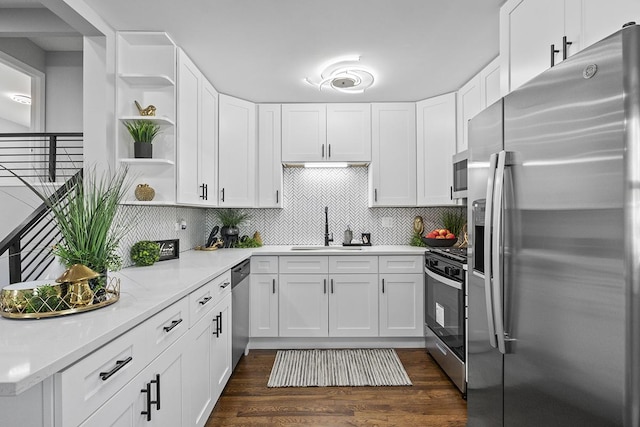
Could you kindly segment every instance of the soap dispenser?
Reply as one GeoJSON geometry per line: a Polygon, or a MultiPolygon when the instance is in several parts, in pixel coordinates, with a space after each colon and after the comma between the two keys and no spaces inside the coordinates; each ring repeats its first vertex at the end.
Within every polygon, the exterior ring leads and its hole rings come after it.
{"type": "Polygon", "coordinates": [[[343,244],[348,245],[346,244],[351,244],[352,238],[353,240],[353,235],[352,231],[349,226],[348,224],[347,227],[347,228],[344,233],[344,239],[343,244]]]}

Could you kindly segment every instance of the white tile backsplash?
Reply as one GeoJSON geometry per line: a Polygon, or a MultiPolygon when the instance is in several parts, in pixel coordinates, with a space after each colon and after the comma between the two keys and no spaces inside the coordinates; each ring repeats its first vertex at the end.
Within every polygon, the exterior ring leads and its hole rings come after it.
{"type": "MultiPolygon", "coordinates": [[[[284,209],[246,209],[251,215],[250,224],[240,227],[241,235],[253,235],[254,231],[259,231],[265,244],[272,245],[322,245],[324,241],[324,206],[329,208],[329,229],[334,235],[334,244],[342,244],[345,228],[349,225],[355,237],[359,238],[363,232],[371,233],[371,242],[375,245],[398,245],[409,244],[413,231],[413,220],[416,215],[422,215],[427,230],[441,227],[441,215],[445,210],[456,209],[466,213],[465,207],[397,208],[368,208],[368,173],[366,167],[353,167],[342,169],[320,169],[284,168],[284,209]]],[[[121,208],[121,214],[133,223],[131,229],[122,241],[120,247],[125,266],[132,265],[128,252],[132,245],[140,240],[180,239],[180,251],[188,250],[204,243],[212,227],[218,225],[214,209],[128,205],[121,208]],[[185,218],[188,229],[175,231],[175,225],[185,218]]]]}

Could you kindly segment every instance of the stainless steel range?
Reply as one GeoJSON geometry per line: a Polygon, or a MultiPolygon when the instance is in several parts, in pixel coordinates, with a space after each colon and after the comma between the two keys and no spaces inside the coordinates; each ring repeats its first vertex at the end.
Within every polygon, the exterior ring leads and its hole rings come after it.
{"type": "Polygon", "coordinates": [[[429,248],[426,253],[425,260],[425,328],[426,346],[428,351],[462,393],[466,396],[466,369],[465,365],[467,349],[466,332],[466,285],[465,281],[466,271],[467,250],[460,248],[429,248]]]}

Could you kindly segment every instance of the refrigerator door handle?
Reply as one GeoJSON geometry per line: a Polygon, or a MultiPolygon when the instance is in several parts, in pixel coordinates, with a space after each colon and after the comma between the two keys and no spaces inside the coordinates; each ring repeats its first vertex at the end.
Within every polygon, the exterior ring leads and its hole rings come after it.
{"type": "Polygon", "coordinates": [[[489,174],[487,185],[485,213],[485,224],[484,247],[484,266],[485,298],[487,314],[490,346],[497,348],[494,310],[493,310],[491,261],[493,257],[492,252],[491,232],[493,211],[493,204],[494,182],[498,156],[497,153],[491,155],[490,159],[489,174]]]}
{"type": "Polygon", "coordinates": [[[503,203],[504,183],[505,167],[507,154],[505,150],[498,152],[497,166],[495,174],[495,182],[493,196],[493,200],[492,235],[491,233],[492,244],[491,259],[493,276],[492,285],[492,290],[494,314],[495,330],[497,339],[498,349],[502,354],[506,354],[504,322],[503,320],[502,293],[501,293],[503,278],[503,254],[504,252],[502,230],[503,220],[503,203]]]}

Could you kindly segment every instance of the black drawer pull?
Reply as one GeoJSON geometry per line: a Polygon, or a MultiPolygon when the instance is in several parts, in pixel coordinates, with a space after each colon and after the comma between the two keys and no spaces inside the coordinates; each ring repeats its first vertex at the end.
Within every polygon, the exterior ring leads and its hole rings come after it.
{"type": "Polygon", "coordinates": [[[104,382],[127,364],[132,361],[132,357],[127,357],[126,359],[122,360],[118,360],[116,361],[116,365],[110,371],[106,372],[101,372],[99,373],[100,377],[104,382]]]}
{"type": "Polygon", "coordinates": [[[209,296],[204,298],[199,302],[200,305],[204,305],[208,303],[212,298],[213,297],[209,296]]]}
{"type": "Polygon", "coordinates": [[[224,289],[230,285],[230,282],[224,282],[221,286],[220,284],[220,288],[223,289],[224,289]]]}
{"type": "Polygon", "coordinates": [[[156,404],[156,410],[160,410],[160,374],[156,374],[156,379],[149,382],[152,384],[156,384],[156,399],[157,400],[149,402],[152,404],[156,404]]]}
{"type": "Polygon", "coordinates": [[[146,415],[146,419],[147,421],[151,421],[151,403],[152,405],[151,398],[151,383],[147,383],[145,389],[141,389],[141,393],[146,393],[146,410],[141,412],[142,415],[146,415]]]}
{"type": "Polygon", "coordinates": [[[180,319],[172,321],[170,326],[166,326],[163,328],[165,332],[169,332],[177,326],[184,320],[180,318],[180,319]]]}

